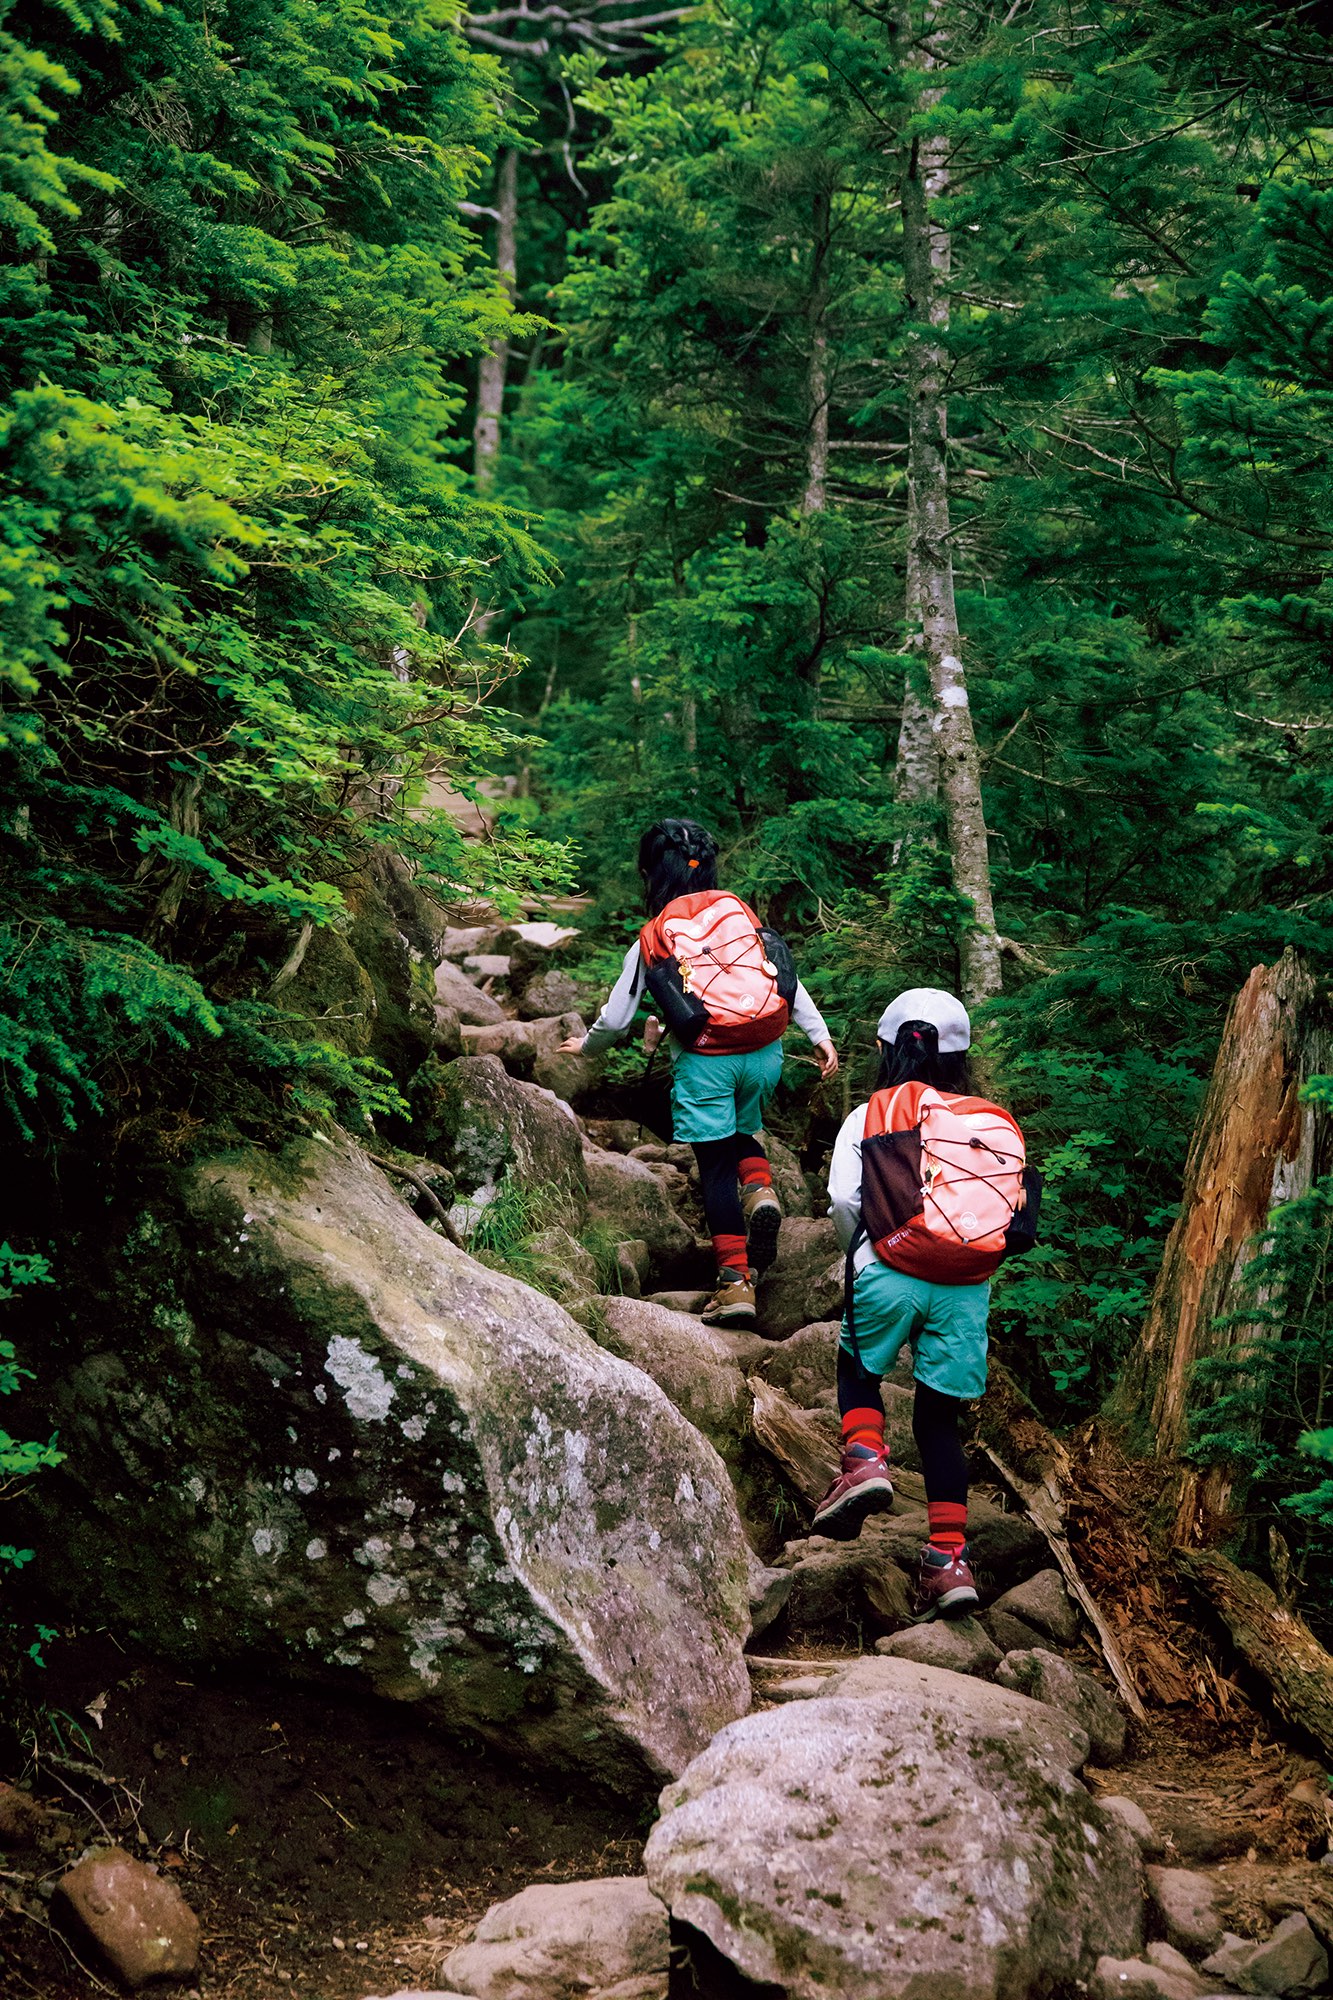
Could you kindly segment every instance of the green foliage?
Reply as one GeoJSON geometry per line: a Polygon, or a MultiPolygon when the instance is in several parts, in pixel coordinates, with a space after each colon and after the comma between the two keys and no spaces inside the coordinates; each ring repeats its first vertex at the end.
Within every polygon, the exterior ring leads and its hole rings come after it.
{"type": "MultiPolygon", "coordinates": [[[[0,1490],[6,1494],[41,1470],[59,1465],[66,1455],[57,1449],[54,1433],[46,1442],[18,1439],[0,1425],[0,1490]]],[[[42,1624],[32,1628],[33,1637],[11,1617],[0,1610],[0,1679],[12,1678],[15,1662],[21,1658],[38,1667],[45,1665],[41,1649],[56,1633],[42,1624]]],[[[50,1262],[39,1253],[16,1251],[7,1241],[0,1244],[0,1306],[13,1299],[23,1289],[51,1281],[50,1262]]],[[[16,1394],[25,1379],[32,1379],[32,1371],[19,1364],[13,1342],[0,1338],[0,1397],[16,1394]]],[[[0,1570],[20,1571],[34,1559],[34,1549],[0,1543],[0,1570]]]]}
{"type": "MultiPolygon", "coordinates": [[[[0,850],[7,978],[0,1052],[5,1104],[26,1139],[106,1108],[106,1071],[186,1049],[221,1078],[254,1055],[257,1009],[300,927],[342,924],[347,885],[377,846],[405,853],[428,888],[512,891],[565,866],[551,843],[518,828],[489,849],[469,848],[426,788],[441,773],[466,787],[513,742],[478,698],[511,669],[499,651],[459,642],[475,599],[498,578],[515,594],[542,580],[544,560],[516,515],[476,499],[448,456],[460,399],[449,370],[513,320],[457,208],[503,130],[496,64],[470,51],[440,0],[416,0],[378,16],[349,0],[227,0],[206,10],[101,0],[3,12],[0,59],[11,114],[0,133],[0,226],[10,266],[0,303],[0,753],[10,813],[0,850]]],[[[286,1069],[298,1089],[314,1057],[286,1069]]]]}

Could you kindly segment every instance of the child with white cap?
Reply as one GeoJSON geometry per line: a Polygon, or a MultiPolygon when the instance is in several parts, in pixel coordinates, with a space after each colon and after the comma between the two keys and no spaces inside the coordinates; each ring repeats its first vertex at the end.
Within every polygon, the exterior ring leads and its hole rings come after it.
{"type": "Polygon", "coordinates": [[[958,1426],[963,1404],[982,1395],[986,1380],[989,1279],[1004,1256],[1032,1246],[1040,1180],[1026,1165],[1022,1135],[1010,1113],[972,1094],[967,1059],[971,1036],[969,1016],[959,999],[940,989],[914,988],[896,997],[877,1024],[881,1063],[876,1092],[844,1121],[835,1146],[829,1178],[832,1217],[847,1258],[847,1305],[838,1357],[838,1386],[843,1438],[842,1469],[814,1513],[814,1533],[851,1540],[869,1515],[892,1507],[893,1490],[885,1444],[881,1380],[910,1343],[915,1381],[913,1433],[921,1455],[927,1489],[929,1541],[920,1558],[919,1609],[956,1616],[979,1602],[966,1548],[968,1470],[958,1426]]]}

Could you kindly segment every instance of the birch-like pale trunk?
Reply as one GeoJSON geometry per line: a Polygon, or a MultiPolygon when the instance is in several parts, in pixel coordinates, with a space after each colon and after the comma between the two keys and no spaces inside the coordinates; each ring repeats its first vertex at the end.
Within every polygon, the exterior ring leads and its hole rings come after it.
{"type": "MultiPolygon", "coordinates": [[[[938,203],[949,191],[948,147],[942,137],[915,138],[910,143],[902,184],[902,239],[906,302],[913,327],[907,349],[909,457],[909,579],[914,573],[920,601],[921,641],[929,671],[936,743],[955,889],[972,910],[961,941],[961,980],[964,1002],[974,1006],[1002,990],[1000,942],[994,916],[978,748],[973,727],[955,603],[947,452],[948,432],[945,337],[949,316],[950,236],[938,219],[938,203]]],[[[939,68],[937,7],[929,14],[925,67],[939,68]]],[[[927,89],[923,100],[928,105],[938,94],[927,89]]]]}
{"type": "MultiPolygon", "coordinates": [[[[502,417],[511,346],[504,335],[494,342],[479,364],[477,406],[474,430],[474,477],[478,491],[487,492],[494,483],[500,448],[502,417]]],[[[518,155],[512,147],[502,150],[497,161],[495,263],[501,281],[512,302],[516,293],[517,183],[518,155]]]]}
{"type": "MultiPolygon", "coordinates": [[[[895,795],[900,803],[909,807],[928,804],[936,799],[939,789],[939,762],[933,727],[933,707],[920,683],[924,675],[921,592],[911,531],[912,503],[909,484],[909,530],[906,554],[905,620],[907,649],[915,656],[914,665],[904,674],[901,717],[895,765],[895,795]]],[[[900,843],[895,852],[895,862],[899,857],[900,843]]]]}
{"type": "Polygon", "coordinates": [[[807,417],[805,478],[800,511],[806,517],[823,512],[826,508],[829,449],[829,399],[827,313],[829,298],[828,269],[831,227],[831,197],[825,188],[815,194],[812,219],[811,276],[807,308],[809,339],[807,374],[807,417]]]}

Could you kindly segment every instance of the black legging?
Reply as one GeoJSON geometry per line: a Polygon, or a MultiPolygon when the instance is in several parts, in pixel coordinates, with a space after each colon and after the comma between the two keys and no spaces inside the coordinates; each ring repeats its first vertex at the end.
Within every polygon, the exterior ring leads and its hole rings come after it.
{"type": "Polygon", "coordinates": [[[740,1160],[766,1156],[762,1144],[753,1135],[737,1134],[725,1138],[693,1143],[693,1149],[699,1169],[702,1200],[708,1228],[711,1235],[744,1235],[746,1227],[740,1199],[738,1172],[740,1160]]]}
{"type": "MultiPolygon", "coordinates": [[[[916,1380],[912,1430],[921,1457],[928,1501],[966,1504],[968,1496],[968,1468],[958,1429],[963,1402],[916,1380]]],[[[840,1412],[857,1409],[883,1409],[881,1379],[867,1372],[855,1356],[839,1345],[837,1379],[840,1412]]]]}

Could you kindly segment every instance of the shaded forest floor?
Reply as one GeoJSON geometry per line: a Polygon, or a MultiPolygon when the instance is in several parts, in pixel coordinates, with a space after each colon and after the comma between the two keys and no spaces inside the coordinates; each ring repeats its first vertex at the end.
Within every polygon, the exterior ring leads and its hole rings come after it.
{"type": "MultiPolygon", "coordinates": [[[[102,1633],[53,1643],[46,1692],[48,1741],[70,1736],[70,1718],[86,1729],[109,1782],[44,1761],[34,1776],[33,1795],[62,1814],[40,1850],[9,1857],[39,1883],[54,1876],[85,1843],[109,1833],[127,1849],[169,1871],[202,1921],[202,1969],[195,1990],[216,2000],[252,2000],[285,1992],[304,2000],[353,2000],[429,1983],[439,1960],[490,1905],[529,1883],[638,1872],[645,1828],[634,1805],[558,1795],[486,1753],[469,1754],[422,1731],[410,1713],[265,1686],[204,1686],[177,1679],[170,1668],[124,1652],[102,1633]],[[87,1711],[102,1701],[100,1731],[87,1711]]],[[[26,1911],[42,1905],[12,1865],[0,1914],[0,1995],[74,2000],[114,1989],[79,1968],[64,1942],[26,1911]]],[[[82,1744],[70,1744],[70,1762],[88,1765],[82,1744]]]]}

